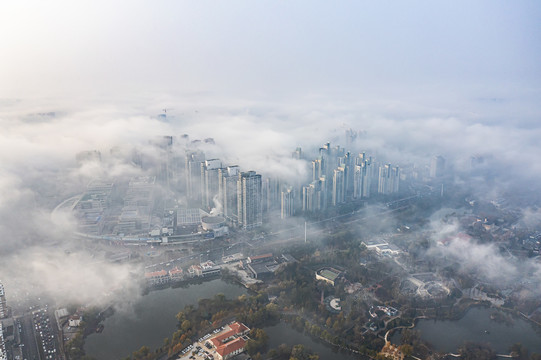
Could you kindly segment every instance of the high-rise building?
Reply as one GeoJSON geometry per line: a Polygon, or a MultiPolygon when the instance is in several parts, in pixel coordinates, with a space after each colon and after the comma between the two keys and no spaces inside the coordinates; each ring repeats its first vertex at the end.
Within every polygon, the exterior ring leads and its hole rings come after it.
{"type": "Polygon", "coordinates": [[[394,194],[392,193],[397,193],[399,189],[399,185],[400,175],[398,167],[391,167],[391,164],[387,164],[383,166],[380,166],[379,170],[378,187],[378,193],[385,195],[394,194]]]}
{"type": "Polygon", "coordinates": [[[295,194],[292,187],[288,187],[288,188],[281,192],[281,218],[284,219],[293,216],[295,213],[295,194]]]}
{"type": "Polygon", "coordinates": [[[239,173],[237,184],[237,197],[238,219],[239,226],[245,229],[251,229],[262,225],[262,183],[261,176],[254,171],[245,172],[239,173]]]}
{"type": "Polygon", "coordinates": [[[219,179],[220,171],[219,171],[222,167],[222,162],[218,159],[209,159],[201,163],[201,204],[204,209],[209,209],[214,207],[214,197],[218,197],[220,189],[219,186],[220,181],[219,179]]]}
{"type": "Polygon", "coordinates": [[[306,212],[316,212],[325,209],[327,204],[327,198],[325,189],[326,185],[326,179],[323,175],[319,180],[315,180],[310,184],[302,188],[302,210],[306,212]]]}
{"type": "Polygon", "coordinates": [[[219,170],[220,176],[220,199],[222,203],[224,216],[227,218],[236,220],[238,212],[237,199],[237,187],[238,175],[241,169],[237,166],[229,166],[219,170]]]}
{"type": "Polygon", "coordinates": [[[201,204],[201,163],[205,161],[205,154],[201,151],[187,151],[185,161],[186,187],[186,192],[188,200],[193,203],[201,204]]]}
{"type": "Polygon", "coordinates": [[[101,162],[101,155],[100,151],[96,150],[93,150],[89,151],[83,151],[76,154],[76,162],[78,166],[82,166],[84,163],[91,162],[101,162]]]}
{"type": "Polygon", "coordinates": [[[6,318],[8,315],[8,311],[6,302],[5,291],[2,283],[0,281],[0,319],[6,318]]]}
{"type": "Polygon", "coordinates": [[[292,154],[292,158],[297,159],[302,159],[302,151],[301,147],[297,147],[295,151],[292,154]]]}
{"type": "Polygon", "coordinates": [[[280,207],[281,199],[281,181],[277,178],[271,177],[273,178],[267,178],[262,180],[262,204],[263,212],[271,211],[280,207]]]}
{"type": "Polygon", "coordinates": [[[0,323],[0,360],[7,360],[8,358],[6,350],[6,346],[5,344],[3,328],[2,323],[0,323]]]}
{"type": "Polygon", "coordinates": [[[335,206],[345,202],[345,167],[341,166],[334,170],[333,174],[332,195],[332,205],[335,206]]]}
{"type": "Polygon", "coordinates": [[[435,156],[431,159],[430,168],[430,177],[433,178],[437,178],[443,176],[445,167],[445,159],[441,156],[437,155],[439,156],[435,156]]]}
{"type": "Polygon", "coordinates": [[[355,159],[350,152],[346,152],[346,153],[341,159],[341,163],[344,167],[344,196],[346,201],[351,200],[354,194],[354,181],[355,163],[355,159]]]}
{"type": "Polygon", "coordinates": [[[312,161],[312,181],[318,180],[320,177],[325,175],[325,164],[323,158],[319,157],[319,158],[312,161]]]}
{"type": "Polygon", "coordinates": [[[370,193],[372,176],[371,165],[369,161],[365,160],[359,165],[355,165],[354,182],[354,193],[353,197],[356,199],[366,198],[370,197],[370,193]]]}

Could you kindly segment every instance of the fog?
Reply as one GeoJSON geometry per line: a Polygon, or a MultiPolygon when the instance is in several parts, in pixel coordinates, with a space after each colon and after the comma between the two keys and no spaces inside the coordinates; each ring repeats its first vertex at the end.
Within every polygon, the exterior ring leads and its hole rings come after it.
{"type": "MultiPolygon", "coordinates": [[[[270,2],[254,4],[242,1],[222,3],[137,2],[109,4],[104,2],[51,2],[3,3],[0,7],[0,32],[7,35],[0,58],[0,249],[2,264],[0,275],[8,294],[13,290],[53,294],[58,302],[96,301],[96,294],[109,294],[128,285],[130,274],[141,270],[128,265],[110,264],[72,238],[76,224],[70,214],[58,213],[51,218],[52,210],[67,198],[82,193],[90,180],[99,177],[122,178],[149,173],[130,162],[134,149],[154,160],[164,155],[148,142],[157,136],[172,135],[181,145],[174,150],[182,157],[184,149],[180,135],[188,134],[190,140],[212,138],[215,144],[198,144],[208,157],[289,182],[303,181],[309,174],[306,161],[291,159],[291,152],[300,145],[309,159],[323,143],[346,146],[345,131],[351,128],[360,134],[348,150],[365,151],[379,161],[425,167],[433,155],[442,155],[456,175],[456,183],[478,188],[478,195],[493,199],[510,190],[538,187],[541,127],[540,90],[541,77],[539,3],[524,1],[511,4],[504,1],[396,4],[300,2],[294,4],[270,2]],[[96,149],[103,155],[100,163],[75,164],[76,153],[96,149]],[[485,162],[471,175],[470,156],[483,156],[485,162]]],[[[504,273],[512,280],[518,274],[515,265],[504,260],[493,246],[481,244],[467,250],[465,244],[457,239],[446,251],[465,266],[491,279],[504,273]]],[[[524,213],[524,221],[533,226],[539,223],[539,211],[532,207],[524,213]]],[[[138,292],[128,286],[131,295],[138,292]]]]}

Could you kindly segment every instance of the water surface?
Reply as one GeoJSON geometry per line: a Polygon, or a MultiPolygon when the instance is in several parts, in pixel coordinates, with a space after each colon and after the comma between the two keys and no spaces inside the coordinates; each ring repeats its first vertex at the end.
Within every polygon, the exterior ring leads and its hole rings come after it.
{"type": "MultiPolygon", "coordinates": [[[[508,354],[511,346],[515,343],[521,343],[532,352],[541,353],[541,334],[527,321],[517,317],[509,317],[513,320],[511,324],[500,323],[490,319],[490,315],[497,310],[489,308],[477,307],[470,309],[460,320],[430,320],[422,319],[417,322],[415,329],[419,331],[422,339],[432,345],[435,350],[441,352],[457,352],[458,348],[468,341],[489,344],[498,354],[508,354]]],[[[400,344],[400,333],[398,332],[391,337],[391,341],[395,344],[400,344]]]]}
{"type": "Polygon", "coordinates": [[[153,350],[163,345],[163,340],[177,330],[176,314],[187,305],[196,305],[199,299],[213,297],[219,293],[225,294],[226,298],[232,299],[248,292],[245,288],[217,279],[199,284],[192,284],[187,287],[175,288],[168,288],[151,292],[139,298],[132,304],[127,303],[103,322],[105,327],[102,333],[89,335],[85,342],[85,350],[86,354],[100,360],[110,360],[123,358],[137,350],[143,345],[148,346],[153,350]]]}
{"type": "Polygon", "coordinates": [[[279,345],[284,344],[291,346],[299,344],[303,344],[307,348],[318,354],[320,360],[348,360],[359,359],[360,355],[355,355],[351,353],[340,352],[336,352],[327,344],[315,341],[312,337],[303,333],[297,331],[291,327],[284,323],[280,323],[274,326],[267,327],[263,328],[269,337],[268,341],[269,349],[278,348],[279,345]]]}

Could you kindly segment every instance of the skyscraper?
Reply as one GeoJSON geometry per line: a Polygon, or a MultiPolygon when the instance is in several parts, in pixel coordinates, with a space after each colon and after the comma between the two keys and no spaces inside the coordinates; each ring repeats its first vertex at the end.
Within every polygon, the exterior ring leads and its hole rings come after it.
{"type": "Polygon", "coordinates": [[[346,153],[342,158],[341,163],[344,167],[344,197],[346,201],[351,200],[354,194],[354,181],[355,163],[355,159],[350,152],[346,152],[346,153]]]}
{"type": "Polygon", "coordinates": [[[295,205],[294,207],[295,194],[292,187],[288,187],[288,188],[282,191],[281,194],[281,218],[284,219],[293,216],[295,213],[295,205]]]}
{"type": "Polygon", "coordinates": [[[315,180],[310,184],[302,188],[302,210],[306,212],[316,212],[325,209],[327,204],[326,191],[325,192],[326,183],[326,179],[323,175],[319,180],[315,180]]]}
{"type": "Polygon", "coordinates": [[[400,176],[398,167],[391,167],[391,164],[387,164],[383,166],[380,166],[379,170],[378,189],[378,193],[385,195],[393,194],[398,192],[399,188],[399,184],[400,176]]]}
{"type": "Polygon", "coordinates": [[[319,158],[312,161],[312,181],[318,180],[321,176],[324,176],[325,172],[325,164],[323,158],[319,157],[319,158]]]}
{"type": "Polygon", "coordinates": [[[238,210],[237,201],[237,187],[238,175],[241,169],[237,166],[229,166],[219,170],[220,176],[220,200],[222,203],[224,216],[231,219],[237,219],[238,210]]]}
{"type": "Polygon", "coordinates": [[[292,158],[297,159],[302,159],[303,156],[301,147],[297,147],[295,151],[295,152],[292,153],[292,158]]]}
{"type": "Polygon", "coordinates": [[[201,203],[201,163],[205,161],[205,155],[203,152],[196,150],[198,151],[187,151],[185,161],[186,188],[186,192],[188,200],[192,202],[197,204],[201,203]]]}
{"type": "Polygon", "coordinates": [[[356,199],[366,198],[370,197],[370,193],[372,174],[370,161],[366,160],[359,165],[355,165],[354,182],[354,193],[353,197],[356,199]]]}
{"type": "Polygon", "coordinates": [[[345,167],[341,166],[334,170],[333,174],[332,195],[332,205],[335,206],[345,202],[345,167]]]}
{"type": "Polygon", "coordinates": [[[237,189],[237,197],[238,219],[239,226],[245,229],[251,229],[262,225],[262,183],[261,176],[254,171],[250,171],[248,172],[243,172],[238,174],[237,189]]]}
{"type": "Polygon", "coordinates": [[[5,293],[4,288],[2,283],[0,281],[0,319],[5,318],[8,316],[8,311],[6,301],[5,293]]]}
{"type": "Polygon", "coordinates": [[[209,209],[214,206],[214,197],[219,195],[220,188],[219,187],[219,171],[222,167],[222,162],[218,159],[209,159],[201,163],[201,204],[204,209],[209,209]]]}
{"type": "Polygon", "coordinates": [[[430,176],[431,178],[435,178],[443,176],[444,171],[445,167],[445,159],[441,156],[437,155],[439,156],[435,156],[431,159],[430,170],[430,176]]]}

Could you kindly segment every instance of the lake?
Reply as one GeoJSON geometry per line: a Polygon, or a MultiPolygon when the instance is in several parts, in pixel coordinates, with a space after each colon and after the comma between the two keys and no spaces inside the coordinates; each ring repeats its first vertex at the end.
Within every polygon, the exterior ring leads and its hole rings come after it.
{"type": "Polygon", "coordinates": [[[327,344],[321,342],[317,342],[308,335],[297,331],[291,327],[284,323],[280,323],[277,325],[263,328],[269,337],[268,341],[269,349],[278,348],[279,345],[284,344],[291,346],[299,344],[303,344],[307,348],[318,354],[320,360],[348,360],[359,359],[360,355],[355,355],[351,353],[340,352],[336,352],[327,344]]]}
{"type": "MultiPolygon", "coordinates": [[[[531,352],[541,353],[541,335],[530,323],[523,319],[512,316],[512,325],[507,325],[490,319],[490,315],[497,310],[492,308],[475,307],[468,310],[466,314],[459,320],[430,320],[422,319],[417,322],[415,329],[419,331],[422,339],[432,345],[435,350],[439,352],[457,352],[458,348],[466,341],[484,343],[488,343],[498,354],[508,354],[510,346],[516,343],[521,343],[531,352]]],[[[397,332],[392,335],[391,340],[393,344],[400,344],[400,333],[397,332]]]]}
{"type": "Polygon", "coordinates": [[[219,279],[216,279],[198,284],[191,284],[187,287],[169,288],[153,291],[139,298],[131,304],[127,302],[115,307],[115,314],[105,319],[103,332],[90,335],[86,338],[84,350],[86,354],[100,360],[110,360],[124,358],[144,345],[149,347],[153,350],[163,345],[163,339],[170,336],[177,328],[176,314],[187,305],[196,305],[199,299],[214,297],[217,293],[222,293],[230,300],[248,292],[245,288],[231,283],[227,283],[219,279]]]}

